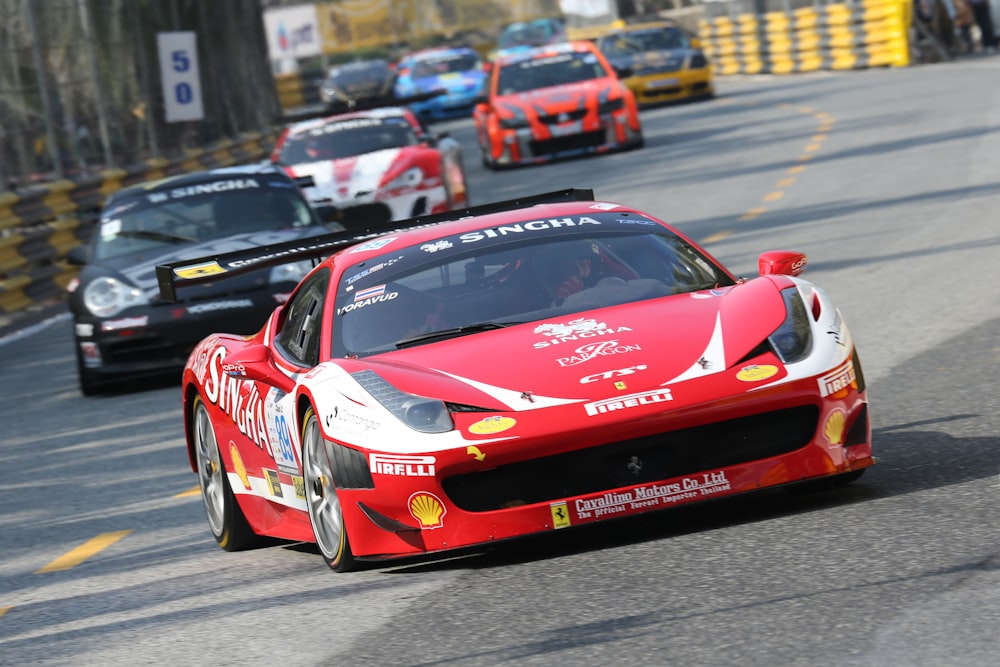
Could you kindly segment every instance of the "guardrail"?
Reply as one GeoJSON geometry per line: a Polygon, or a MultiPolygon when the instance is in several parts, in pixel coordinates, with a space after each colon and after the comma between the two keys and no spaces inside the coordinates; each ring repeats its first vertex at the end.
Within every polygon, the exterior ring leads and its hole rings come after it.
{"type": "Polygon", "coordinates": [[[845,70],[884,66],[906,66],[910,64],[910,27],[912,23],[912,0],[865,0],[856,4],[831,4],[820,8],[811,7],[798,9],[791,12],[771,12],[759,15],[750,14],[702,20],[699,25],[699,36],[717,74],[778,74],[824,70],[845,70]]]}
{"type": "Polygon", "coordinates": [[[70,249],[88,241],[105,197],[123,187],[176,174],[257,161],[267,158],[276,135],[258,133],[218,143],[206,148],[186,150],[169,157],[156,158],[122,169],[111,169],[83,179],[57,181],[39,187],[29,194],[0,193],[0,313],[10,313],[62,296],[68,283],[76,274],[78,268],[64,261],[70,249]]]}

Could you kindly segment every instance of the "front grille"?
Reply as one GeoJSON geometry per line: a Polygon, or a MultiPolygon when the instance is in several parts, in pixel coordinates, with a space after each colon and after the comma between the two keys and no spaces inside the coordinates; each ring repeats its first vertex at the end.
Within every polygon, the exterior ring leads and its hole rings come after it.
{"type": "Polygon", "coordinates": [[[549,155],[569,151],[595,148],[605,143],[605,131],[602,129],[573,135],[530,141],[530,149],[534,155],[549,155]]]}
{"type": "Polygon", "coordinates": [[[104,361],[109,364],[138,364],[152,362],[164,362],[176,360],[184,354],[184,350],[180,349],[175,343],[168,341],[157,335],[142,335],[113,341],[107,344],[103,353],[104,361]]]}
{"type": "Polygon", "coordinates": [[[789,453],[807,445],[816,433],[819,411],[816,406],[802,406],[699,426],[506,465],[488,471],[451,476],[443,480],[443,489],[456,505],[465,511],[480,512],[601,492],[625,486],[652,482],[789,453]]]}
{"type": "Polygon", "coordinates": [[[586,115],[587,110],[584,108],[556,114],[539,115],[540,122],[547,124],[557,124],[572,121],[580,120],[586,115]]]}

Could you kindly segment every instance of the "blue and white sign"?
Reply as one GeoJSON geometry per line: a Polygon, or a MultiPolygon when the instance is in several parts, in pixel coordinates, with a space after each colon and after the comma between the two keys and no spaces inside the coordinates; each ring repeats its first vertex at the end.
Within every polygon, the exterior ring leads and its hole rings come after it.
{"type": "Polygon", "coordinates": [[[166,123],[202,120],[204,115],[195,32],[165,32],[157,34],[157,40],[163,92],[166,123]]]}

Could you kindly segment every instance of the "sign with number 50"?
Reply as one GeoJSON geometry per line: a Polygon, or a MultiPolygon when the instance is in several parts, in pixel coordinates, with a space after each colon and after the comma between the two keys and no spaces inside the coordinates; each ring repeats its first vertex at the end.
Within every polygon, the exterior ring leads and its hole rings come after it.
{"type": "Polygon", "coordinates": [[[195,32],[164,32],[157,35],[158,49],[163,92],[166,122],[190,121],[203,119],[204,115],[195,36],[195,32]]]}

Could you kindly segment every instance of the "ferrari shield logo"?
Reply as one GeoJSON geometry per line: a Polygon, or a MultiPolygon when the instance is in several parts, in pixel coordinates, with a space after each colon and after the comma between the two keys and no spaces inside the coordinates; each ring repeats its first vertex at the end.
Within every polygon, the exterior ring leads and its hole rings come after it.
{"type": "Polygon", "coordinates": [[[553,528],[558,529],[568,527],[572,524],[571,523],[568,512],[568,507],[567,502],[563,501],[563,502],[554,503],[550,505],[550,509],[553,522],[553,528]]]}

